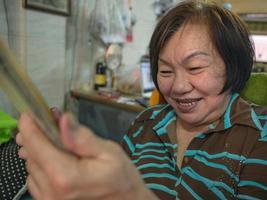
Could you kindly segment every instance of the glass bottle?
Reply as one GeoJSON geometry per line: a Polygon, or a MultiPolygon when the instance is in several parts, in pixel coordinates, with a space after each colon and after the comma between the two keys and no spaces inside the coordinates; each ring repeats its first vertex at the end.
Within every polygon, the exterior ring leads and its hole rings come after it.
{"type": "Polygon", "coordinates": [[[105,63],[101,62],[98,62],[96,65],[95,80],[94,88],[95,90],[99,90],[100,87],[105,87],[106,85],[106,67],[105,63]]]}

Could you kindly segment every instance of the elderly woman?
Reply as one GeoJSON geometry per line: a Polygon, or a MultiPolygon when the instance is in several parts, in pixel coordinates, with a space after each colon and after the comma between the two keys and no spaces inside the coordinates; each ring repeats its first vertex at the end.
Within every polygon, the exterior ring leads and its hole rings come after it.
{"type": "Polygon", "coordinates": [[[64,114],[59,120],[60,134],[67,151],[63,152],[51,144],[38,127],[33,119],[27,114],[23,114],[19,122],[20,133],[17,137],[17,141],[22,147],[19,153],[27,162],[29,192],[37,199],[152,199],[237,199],[267,199],[267,109],[254,105],[250,105],[237,94],[242,90],[251,73],[254,53],[246,27],[236,15],[225,9],[196,1],[185,1],[172,9],[162,17],[154,31],[150,44],[150,54],[153,80],[168,104],[154,106],[146,110],[139,115],[123,139],[122,145],[128,156],[121,149],[117,144],[97,137],[89,130],[81,126],[68,114],[64,114]]]}

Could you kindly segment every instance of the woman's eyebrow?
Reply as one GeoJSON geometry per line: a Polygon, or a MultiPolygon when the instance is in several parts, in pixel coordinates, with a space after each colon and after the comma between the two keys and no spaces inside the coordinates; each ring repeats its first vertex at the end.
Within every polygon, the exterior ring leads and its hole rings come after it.
{"type": "MultiPolygon", "coordinates": [[[[184,58],[181,60],[181,64],[184,64],[194,57],[201,55],[208,57],[210,57],[210,56],[209,54],[205,52],[197,51],[198,52],[194,52],[188,55],[184,58]]],[[[159,58],[159,62],[160,62],[169,66],[172,66],[172,64],[166,60],[160,57],[159,58]]]]}
{"type": "Polygon", "coordinates": [[[184,58],[182,59],[181,64],[187,63],[186,62],[194,57],[201,55],[204,56],[210,57],[210,55],[208,53],[200,51],[195,51],[197,52],[194,52],[188,55],[184,58]]]}
{"type": "Polygon", "coordinates": [[[162,63],[167,65],[170,66],[172,64],[167,61],[159,57],[159,62],[163,62],[162,63]]]}

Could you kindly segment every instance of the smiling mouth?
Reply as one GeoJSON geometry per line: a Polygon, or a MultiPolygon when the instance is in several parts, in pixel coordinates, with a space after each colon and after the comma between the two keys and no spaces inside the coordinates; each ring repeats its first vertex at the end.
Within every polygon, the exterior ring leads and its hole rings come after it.
{"type": "Polygon", "coordinates": [[[201,100],[203,98],[194,98],[190,99],[176,99],[176,102],[180,104],[192,104],[196,102],[201,100]]]}
{"type": "Polygon", "coordinates": [[[179,110],[183,112],[189,112],[194,108],[196,107],[198,102],[203,99],[201,98],[195,98],[189,99],[189,98],[187,99],[175,99],[175,100],[177,103],[179,110]]]}

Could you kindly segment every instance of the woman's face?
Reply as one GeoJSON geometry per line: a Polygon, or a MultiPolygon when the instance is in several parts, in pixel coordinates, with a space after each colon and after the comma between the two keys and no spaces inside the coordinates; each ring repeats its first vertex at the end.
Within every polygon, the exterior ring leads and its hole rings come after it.
{"type": "Polygon", "coordinates": [[[188,23],[179,29],[170,39],[162,50],[159,57],[157,79],[159,88],[165,99],[176,111],[179,121],[186,126],[191,127],[198,127],[212,123],[222,116],[226,108],[230,98],[229,91],[219,94],[224,86],[226,79],[226,68],[224,62],[214,46],[209,36],[206,26],[188,23]]]}

